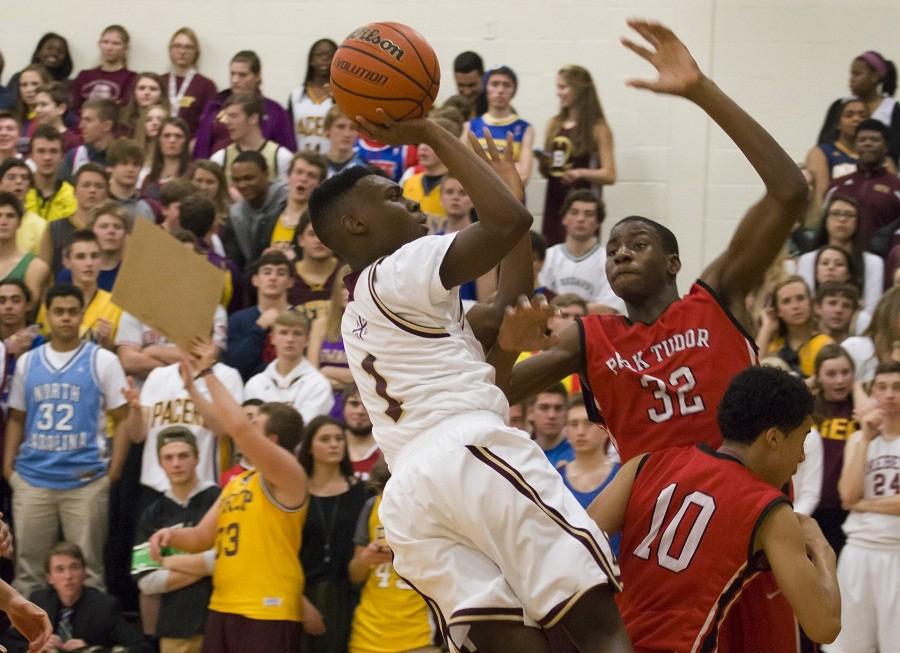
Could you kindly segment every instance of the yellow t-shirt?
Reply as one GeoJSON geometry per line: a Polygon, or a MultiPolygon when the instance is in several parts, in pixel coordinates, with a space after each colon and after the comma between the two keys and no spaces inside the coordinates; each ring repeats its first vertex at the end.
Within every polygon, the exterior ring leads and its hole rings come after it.
{"type": "MultiPolygon", "coordinates": [[[[422,648],[432,644],[434,637],[428,607],[420,595],[397,575],[391,563],[384,563],[372,570],[362,589],[359,603],[354,613],[348,653],[391,653],[422,648]]],[[[382,497],[378,496],[372,507],[368,522],[368,533],[370,542],[383,537],[383,529],[377,513],[382,497]]]]}
{"type": "MultiPolygon", "coordinates": [[[[85,308],[84,314],[79,332],[82,339],[95,341],[94,333],[98,320],[102,318],[110,322],[112,328],[110,340],[114,341],[122,313],[121,309],[112,302],[112,295],[107,291],[98,288],[90,302],[85,308]]],[[[48,338],[50,332],[46,317],[46,306],[42,304],[37,317],[37,322],[43,335],[48,338]]]]}
{"type": "Polygon", "coordinates": [[[47,221],[32,210],[26,210],[20,222],[20,225],[16,232],[16,243],[19,250],[25,253],[31,253],[38,254],[41,240],[47,225],[47,221]]]}
{"type": "MultiPolygon", "coordinates": [[[[799,363],[799,369],[804,377],[811,377],[815,372],[815,359],[820,350],[826,345],[833,342],[832,338],[824,334],[816,334],[800,346],[797,352],[799,363]]],[[[768,353],[777,355],[780,350],[785,346],[785,340],[782,336],[770,342],[768,353]]]]}
{"type": "Polygon", "coordinates": [[[36,188],[32,188],[26,193],[25,206],[26,211],[32,211],[49,222],[70,216],[77,210],[78,204],[74,194],[74,188],[69,182],[63,181],[51,197],[44,199],[39,193],[36,188]]]}
{"type": "Polygon", "coordinates": [[[428,215],[442,217],[446,215],[445,211],[441,203],[440,192],[440,183],[435,184],[428,193],[425,192],[424,183],[425,173],[418,173],[409,177],[403,184],[403,194],[406,198],[419,203],[422,211],[428,215]]]}
{"type": "Polygon", "coordinates": [[[278,217],[271,236],[270,245],[275,245],[282,242],[292,243],[295,235],[296,227],[287,227],[282,224],[281,217],[278,217]]]}
{"type": "Polygon", "coordinates": [[[299,558],[303,527],[309,502],[294,510],[279,505],[269,492],[260,474],[254,468],[231,479],[222,491],[216,541],[216,559],[209,610],[260,620],[302,621],[302,600],[304,589],[304,577],[299,558]]]}

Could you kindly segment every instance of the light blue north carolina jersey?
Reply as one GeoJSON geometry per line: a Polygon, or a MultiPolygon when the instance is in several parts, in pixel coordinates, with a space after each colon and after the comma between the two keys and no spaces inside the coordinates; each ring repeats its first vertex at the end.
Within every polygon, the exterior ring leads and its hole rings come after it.
{"type": "Polygon", "coordinates": [[[31,485],[55,489],[70,489],[83,486],[106,473],[107,467],[104,452],[105,433],[101,425],[103,395],[96,368],[98,348],[94,343],[84,342],[66,365],[56,370],[46,357],[47,344],[31,352],[24,378],[26,414],[24,437],[15,465],[16,471],[31,485]]]}

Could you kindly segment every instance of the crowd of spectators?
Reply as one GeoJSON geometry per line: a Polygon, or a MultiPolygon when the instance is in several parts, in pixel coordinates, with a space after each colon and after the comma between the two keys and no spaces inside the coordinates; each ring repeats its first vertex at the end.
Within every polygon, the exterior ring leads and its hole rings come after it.
{"type": "MultiPolygon", "coordinates": [[[[0,337],[3,341],[4,415],[2,513],[14,523],[17,557],[2,571],[51,616],[58,650],[97,645],[143,652],[158,641],[164,651],[200,651],[217,552],[171,554],[156,569],[138,551],[160,528],[198,524],[231,478],[254,468],[215,413],[201,407],[211,398],[204,377],[186,385],[180,365],[183,353],[159,332],[113,304],[111,293],[136,220],[151,221],[221,270],[226,283],[211,335],[220,359],[209,371],[254,424],[274,420],[269,404],[287,404],[302,435],[295,453],[306,475],[310,495],[299,556],[306,584],[302,622],[308,651],[428,650],[437,644],[424,601],[392,570],[377,515],[380,490],[388,477],[349,371],[340,332],[349,269],[314,234],[307,207],[312,191],[325,179],[351,166],[372,166],[397,183],[427,213],[432,234],[456,232],[477,219],[466,192],[427,145],[394,147],[363,137],[330,96],[329,70],[337,45],[326,37],[311,44],[303,82],[282,105],[261,92],[262,62],[252,50],[238,50],[229,63],[229,87],[222,90],[197,70],[201,41],[190,27],[179,28],[169,40],[170,70],[144,73],[127,69],[129,32],[113,24],[99,35],[99,66],[76,71],[65,37],[49,32],[38,40],[30,64],[10,77],[0,96],[0,337]]],[[[796,477],[798,509],[814,516],[838,553],[843,545],[847,503],[838,490],[845,444],[873,408],[866,389],[880,363],[900,360],[900,121],[894,64],[871,50],[851,60],[850,94],[834,101],[804,165],[811,203],[763,285],[747,298],[761,360],[801,375],[817,395],[816,425],[808,438],[809,456],[796,477]]],[[[536,168],[548,181],[541,233],[533,232],[535,286],[560,310],[549,326],[554,332],[586,313],[625,313],[606,279],[602,188],[616,182],[614,139],[589,72],[578,64],[562,67],[555,78],[559,109],[542,134],[513,108],[519,78],[510,66],[486,68],[476,52],[463,52],[452,61],[457,93],[430,114],[432,119],[459,138],[491,132],[499,147],[514,147],[519,175],[527,182],[536,168]]],[[[531,432],[583,506],[599,493],[618,468],[607,430],[588,422],[577,375],[511,408],[509,422],[531,432]]],[[[496,289],[496,271],[460,288],[465,307],[488,300],[496,289]]],[[[13,650],[23,647],[13,632],[2,640],[13,650]]]]}

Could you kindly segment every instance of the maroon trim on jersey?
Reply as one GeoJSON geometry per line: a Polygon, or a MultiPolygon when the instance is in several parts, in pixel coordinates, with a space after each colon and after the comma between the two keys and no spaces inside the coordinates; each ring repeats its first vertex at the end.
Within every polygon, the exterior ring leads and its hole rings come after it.
{"type": "Polygon", "coordinates": [[[475,607],[473,608],[466,608],[455,611],[451,616],[448,622],[449,626],[464,624],[470,624],[488,621],[511,621],[519,623],[524,623],[524,613],[522,608],[494,607],[475,607]]]}
{"type": "Polygon", "coordinates": [[[726,305],[716,291],[700,279],[696,279],[695,284],[701,287],[708,292],[731,322],[750,344],[755,352],[758,354],[758,348],[754,337],[749,334],[746,329],[726,305]]]}
{"type": "Polygon", "coordinates": [[[595,589],[607,587],[608,583],[602,583],[576,593],[556,605],[542,618],[537,621],[544,628],[553,628],[583,596],[588,592],[595,589]]]}
{"type": "Polygon", "coordinates": [[[591,533],[586,529],[572,525],[554,508],[546,504],[541,498],[539,493],[529,485],[519,471],[492,452],[489,448],[472,445],[466,445],[466,449],[479,460],[505,478],[518,491],[561,527],[565,531],[581,543],[595,560],[604,572],[609,583],[615,591],[622,591],[622,586],[618,574],[614,572],[614,568],[591,533]]]}
{"type": "Polygon", "coordinates": [[[450,333],[438,327],[430,327],[417,324],[408,320],[405,320],[398,315],[394,314],[378,296],[375,290],[375,282],[377,267],[380,260],[373,265],[373,268],[369,274],[368,285],[369,291],[374,304],[385,317],[397,327],[406,332],[417,336],[431,339],[449,337],[450,333]]]}
{"type": "MultiPolygon", "coordinates": [[[[782,503],[793,506],[787,496],[782,496],[774,499],[762,510],[751,532],[750,540],[748,546],[748,564],[754,566],[755,562],[759,557],[754,550],[754,544],[757,533],[759,529],[772,510],[782,503]]],[[[763,569],[768,568],[767,564],[762,566],[763,569]]],[[[760,569],[760,565],[757,564],[757,569],[760,569]]]]}
{"type": "Polygon", "coordinates": [[[353,301],[354,297],[354,290],[358,280],[363,270],[355,271],[349,273],[343,278],[343,282],[348,291],[349,295],[348,301],[353,301]]]}
{"type": "Polygon", "coordinates": [[[438,604],[435,600],[421,592],[412,582],[402,576],[394,569],[400,579],[407,584],[417,593],[421,596],[423,600],[432,612],[439,631],[440,631],[443,640],[452,644],[448,625],[440,609],[438,604]]]}

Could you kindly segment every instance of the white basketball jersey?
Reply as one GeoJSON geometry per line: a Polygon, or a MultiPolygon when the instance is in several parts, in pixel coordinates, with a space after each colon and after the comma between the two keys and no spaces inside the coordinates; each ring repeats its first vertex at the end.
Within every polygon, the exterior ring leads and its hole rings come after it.
{"type": "Polygon", "coordinates": [[[509,405],[503,393],[494,383],[494,368],[485,362],[483,350],[466,321],[457,288],[446,290],[440,279],[441,263],[456,234],[441,236],[426,236],[407,244],[391,255],[383,258],[351,277],[351,297],[342,320],[343,341],[352,373],[373,424],[373,434],[389,466],[403,447],[413,438],[449,417],[472,411],[492,411],[505,419],[509,405]]]}
{"type": "MultiPolygon", "coordinates": [[[[882,497],[900,496],[900,436],[888,441],[880,435],[870,442],[867,449],[864,484],[864,499],[876,499],[882,497]]],[[[853,511],[848,516],[843,525],[849,543],[865,546],[896,549],[900,544],[900,516],[871,512],[861,512],[853,511]]],[[[861,432],[855,432],[848,442],[848,447],[861,439],[861,432]]]]}
{"type": "Polygon", "coordinates": [[[297,151],[315,152],[323,155],[328,151],[330,143],[325,134],[324,123],[325,117],[334,102],[330,96],[324,98],[317,104],[306,92],[302,85],[291,92],[289,100],[289,106],[297,141],[297,151]]]}

